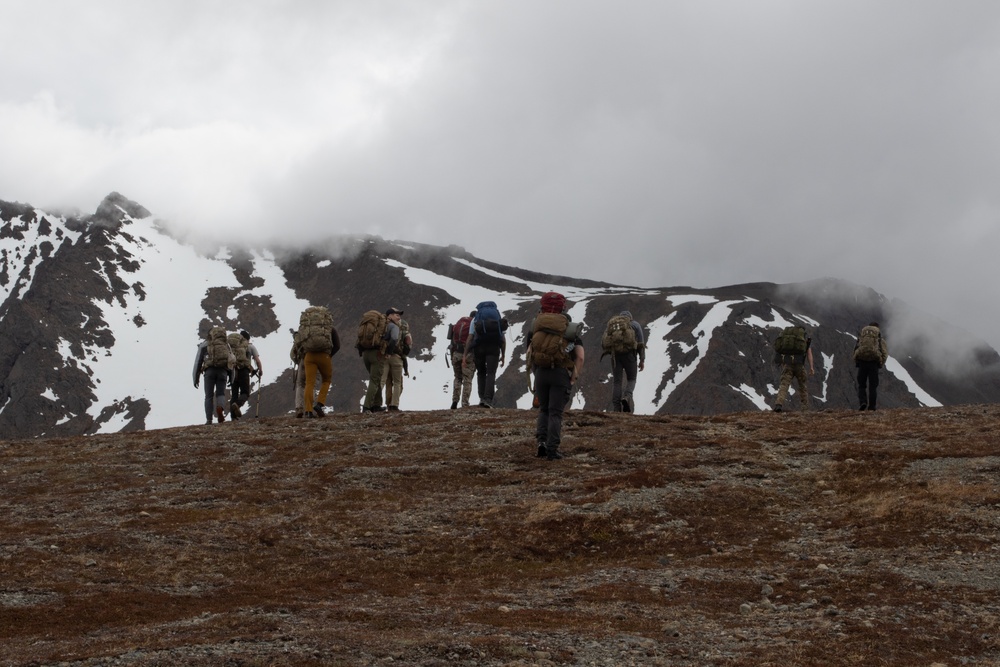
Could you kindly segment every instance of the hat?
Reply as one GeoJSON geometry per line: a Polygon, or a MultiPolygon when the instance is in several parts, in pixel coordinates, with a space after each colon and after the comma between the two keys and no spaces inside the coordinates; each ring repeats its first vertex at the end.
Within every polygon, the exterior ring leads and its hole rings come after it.
{"type": "Polygon", "coordinates": [[[247,340],[250,340],[251,337],[249,333],[245,330],[240,330],[240,335],[247,340]]]}
{"type": "Polygon", "coordinates": [[[402,315],[404,311],[394,308],[388,308],[385,314],[388,316],[389,315],[395,314],[402,315]]]}

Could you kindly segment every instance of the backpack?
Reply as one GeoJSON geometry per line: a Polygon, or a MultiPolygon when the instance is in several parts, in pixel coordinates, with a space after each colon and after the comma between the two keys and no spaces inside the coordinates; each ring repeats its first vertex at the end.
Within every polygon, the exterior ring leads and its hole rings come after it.
{"type": "Polygon", "coordinates": [[[398,354],[402,357],[408,357],[411,350],[411,345],[406,342],[407,337],[410,335],[407,321],[401,319],[399,327],[400,329],[400,337],[397,349],[398,354]]]}
{"type": "Polygon", "coordinates": [[[566,299],[562,294],[555,292],[548,292],[541,297],[541,311],[544,313],[561,313],[565,306],[566,299]]]}
{"type": "Polygon", "coordinates": [[[498,345],[502,342],[507,325],[506,320],[501,315],[496,304],[491,301],[478,303],[476,309],[477,313],[473,322],[473,326],[476,333],[476,339],[477,345],[481,343],[498,345]]]}
{"type": "Polygon", "coordinates": [[[571,369],[575,364],[574,360],[569,355],[575,345],[567,339],[569,318],[561,313],[541,313],[536,319],[532,327],[531,348],[531,362],[533,366],[540,368],[554,368],[559,367],[571,369]]]}
{"type": "Polygon", "coordinates": [[[466,343],[469,336],[472,325],[472,317],[465,316],[459,319],[456,323],[449,325],[447,338],[452,341],[450,349],[459,352],[464,352],[466,343]]]}
{"type": "Polygon", "coordinates": [[[387,321],[386,315],[379,311],[375,310],[368,310],[363,316],[359,324],[356,347],[360,351],[376,349],[380,350],[384,350],[385,342],[384,338],[386,333],[387,321]]]}
{"type": "Polygon", "coordinates": [[[775,352],[780,355],[805,355],[807,350],[806,332],[804,328],[800,326],[789,326],[784,329],[775,341],[774,346],[775,352]]]}
{"type": "Polygon", "coordinates": [[[609,320],[601,341],[603,351],[610,354],[627,353],[635,353],[638,349],[638,344],[631,318],[625,315],[616,315],[609,320]]]}
{"type": "Polygon", "coordinates": [[[207,339],[206,352],[203,364],[203,370],[210,367],[221,368],[232,368],[234,359],[228,343],[226,330],[220,326],[215,326],[210,329],[207,339]]]}
{"type": "Polygon", "coordinates": [[[855,360],[862,361],[876,361],[881,362],[881,332],[877,327],[870,325],[863,327],[859,335],[858,344],[854,354],[855,360]]]}
{"type": "Polygon", "coordinates": [[[309,306],[300,315],[299,329],[296,335],[296,341],[304,352],[324,352],[328,353],[332,351],[332,345],[331,332],[333,328],[333,321],[331,312],[324,306],[309,306]]]}
{"type": "Polygon", "coordinates": [[[250,368],[251,364],[249,352],[249,342],[239,333],[230,333],[227,337],[227,341],[235,359],[235,368],[250,368]]]}

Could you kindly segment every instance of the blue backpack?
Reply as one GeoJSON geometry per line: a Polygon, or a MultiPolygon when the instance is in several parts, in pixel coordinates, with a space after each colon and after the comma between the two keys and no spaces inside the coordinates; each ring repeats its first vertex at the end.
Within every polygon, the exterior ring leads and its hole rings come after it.
{"type": "Polygon", "coordinates": [[[481,343],[498,345],[502,342],[507,325],[506,319],[502,318],[495,302],[486,301],[478,304],[476,308],[476,314],[473,325],[476,333],[477,344],[481,343]]]}

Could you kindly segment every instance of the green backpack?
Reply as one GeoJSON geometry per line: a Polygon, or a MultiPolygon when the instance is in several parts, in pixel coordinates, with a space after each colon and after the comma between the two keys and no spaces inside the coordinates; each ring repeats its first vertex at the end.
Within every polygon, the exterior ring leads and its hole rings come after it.
{"type": "Polygon", "coordinates": [[[360,323],[359,323],[356,347],[360,352],[367,350],[376,349],[385,351],[385,336],[387,324],[387,316],[378,310],[370,310],[364,314],[360,323]]]}
{"type": "Polygon", "coordinates": [[[541,313],[536,319],[532,327],[531,348],[531,364],[537,368],[553,368],[560,367],[570,369],[574,368],[574,361],[568,353],[572,350],[568,317],[560,313],[541,313]]]}
{"type": "Polygon", "coordinates": [[[789,326],[784,329],[775,341],[774,347],[775,351],[778,355],[790,355],[797,356],[806,355],[807,347],[806,333],[804,328],[800,326],[789,326]]]}
{"type": "Polygon", "coordinates": [[[400,337],[398,349],[399,356],[408,357],[411,351],[411,345],[406,342],[407,337],[410,335],[408,323],[404,320],[401,319],[399,327],[400,329],[400,337]]]}

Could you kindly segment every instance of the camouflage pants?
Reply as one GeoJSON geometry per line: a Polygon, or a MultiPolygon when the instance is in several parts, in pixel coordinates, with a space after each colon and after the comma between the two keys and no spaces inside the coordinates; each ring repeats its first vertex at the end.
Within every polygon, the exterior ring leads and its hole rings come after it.
{"type": "Polygon", "coordinates": [[[463,352],[454,351],[451,356],[452,367],[454,372],[454,380],[452,396],[453,403],[457,403],[461,402],[462,407],[469,407],[473,381],[476,371],[474,363],[470,362],[463,368],[462,361],[464,356],[463,352]]]}
{"type": "Polygon", "coordinates": [[[808,378],[805,369],[804,364],[796,363],[793,364],[784,364],[780,379],[780,383],[776,400],[776,405],[779,406],[783,405],[787,397],[793,378],[797,381],[797,393],[800,397],[803,410],[809,408],[808,384],[808,378]]]}

